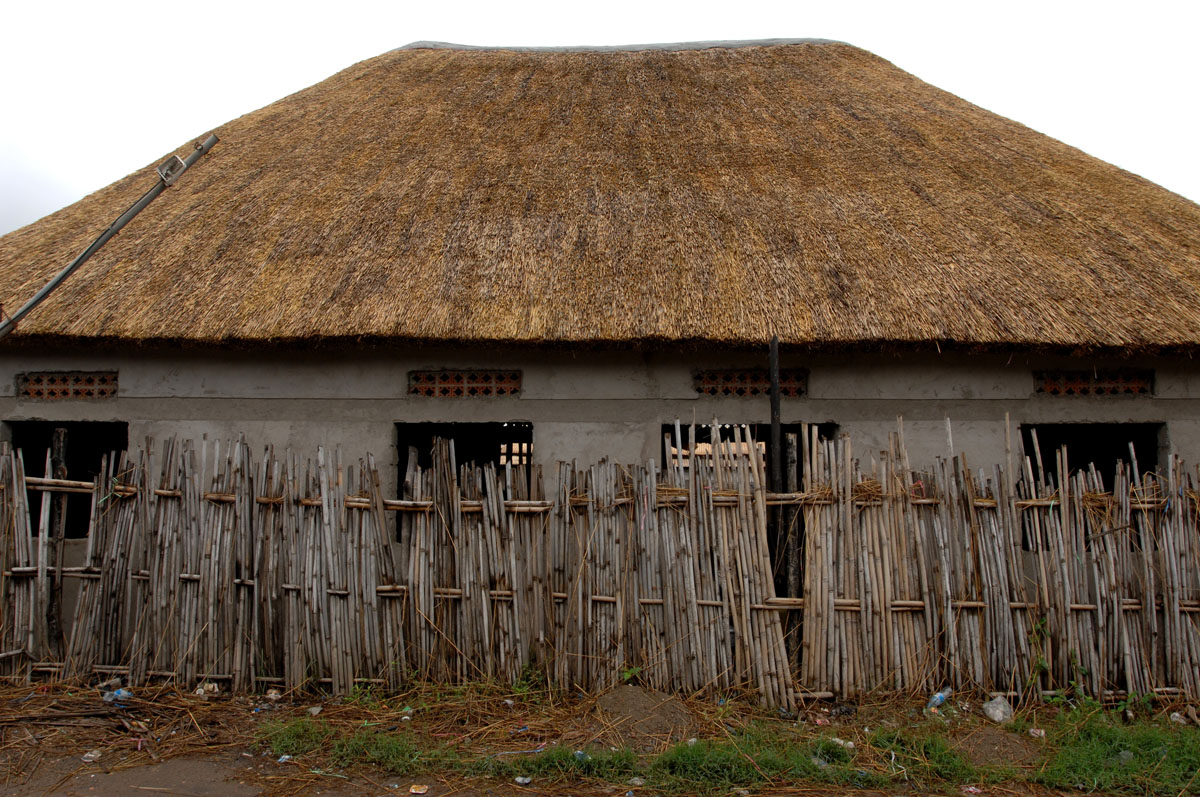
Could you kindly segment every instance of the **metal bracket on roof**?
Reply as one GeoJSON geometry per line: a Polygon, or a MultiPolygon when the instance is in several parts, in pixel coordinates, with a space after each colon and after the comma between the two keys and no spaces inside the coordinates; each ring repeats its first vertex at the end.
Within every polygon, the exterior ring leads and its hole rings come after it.
{"type": "Polygon", "coordinates": [[[187,167],[186,163],[176,155],[171,155],[168,159],[158,166],[156,170],[161,179],[166,186],[171,186],[178,178],[187,167]]]}

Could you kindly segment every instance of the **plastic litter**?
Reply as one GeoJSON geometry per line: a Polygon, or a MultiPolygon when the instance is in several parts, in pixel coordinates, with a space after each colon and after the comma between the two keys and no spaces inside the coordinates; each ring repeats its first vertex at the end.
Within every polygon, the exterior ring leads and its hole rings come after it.
{"type": "Polygon", "coordinates": [[[1031,737],[1036,738],[1046,738],[1046,730],[1039,728],[1031,728],[1028,732],[1031,737]]]}
{"type": "Polygon", "coordinates": [[[265,699],[273,703],[278,701],[282,698],[282,694],[279,690],[275,688],[271,688],[266,692],[265,699]]]}
{"type": "Polygon", "coordinates": [[[590,760],[590,756],[585,752],[581,750],[576,750],[573,754],[576,761],[583,762],[590,760]]]}
{"type": "Polygon", "coordinates": [[[933,710],[943,705],[952,694],[952,690],[948,687],[946,687],[933,694],[927,703],[926,710],[933,710]]]}
{"type": "Polygon", "coordinates": [[[830,741],[848,750],[854,750],[855,746],[854,742],[831,736],[830,741]]]}
{"type": "Polygon", "coordinates": [[[824,717],[818,716],[814,721],[817,726],[826,726],[830,725],[830,720],[824,717]]]}
{"type": "Polygon", "coordinates": [[[220,688],[216,683],[210,682],[203,682],[193,691],[193,695],[197,696],[205,700],[220,693],[220,688]]]}
{"type": "Polygon", "coordinates": [[[1189,720],[1179,712],[1174,712],[1170,714],[1169,718],[1172,723],[1183,725],[1187,725],[1189,720]]]}
{"type": "Polygon", "coordinates": [[[310,716],[315,717],[319,715],[322,710],[322,706],[316,706],[308,707],[307,712],[310,716]]]}
{"type": "Polygon", "coordinates": [[[644,785],[644,780],[639,777],[632,777],[627,782],[628,785],[636,787],[640,787],[644,785]]]}
{"type": "Polygon", "coordinates": [[[698,739],[694,737],[693,738],[689,738],[685,743],[689,746],[693,746],[697,744],[698,743],[698,739]]]}
{"type": "Polygon", "coordinates": [[[980,794],[983,792],[978,786],[969,785],[962,787],[962,792],[966,794],[980,794]]]}
{"type": "Polygon", "coordinates": [[[428,792],[430,787],[428,785],[420,784],[414,784],[410,786],[409,791],[410,794],[415,794],[422,795],[428,792]]]}
{"type": "Polygon", "coordinates": [[[99,760],[103,754],[102,750],[98,749],[95,749],[90,751],[82,756],[82,761],[86,763],[93,763],[99,760]]]}
{"type": "Polygon", "coordinates": [[[127,730],[137,734],[149,734],[150,730],[148,725],[144,722],[139,720],[132,720],[121,717],[120,720],[122,724],[127,730]]]}
{"type": "Polygon", "coordinates": [[[518,785],[528,785],[532,782],[532,778],[528,776],[517,776],[513,781],[518,785]]]}
{"type": "Polygon", "coordinates": [[[818,769],[824,769],[828,767],[829,763],[823,759],[817,756],[812,756],[810,760],[818,769]]]}
{"type": "Polygon", "coordinates": [[[1014,716],[1014,711],[1011,705],[1004,696],[998,696],[982,705],[982,711],[988,719],[998,724],[1003,724],[1012,720],[1014,716]]]}
{"type": "Polygon", "coordinates": [[[515,707],[515,701],[512,699],[504,699],[503,702],[506,707],[511,708],[515,707]]]}
{"type": "Polygon", "coordinates": [[[292,759],[291,755],[284,754],[277,759],[277,763],[281,764],[286,763],[292,759]]]}

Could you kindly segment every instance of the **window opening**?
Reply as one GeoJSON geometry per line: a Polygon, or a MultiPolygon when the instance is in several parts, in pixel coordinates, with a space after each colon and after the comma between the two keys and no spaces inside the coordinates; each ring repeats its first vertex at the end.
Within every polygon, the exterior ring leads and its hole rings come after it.
{"type": "MultiPolygon", "coordinates": [[[[695,426],[696,441],[684,440],[682,452],[676,448],[673,423],[662,425],[663,445],[660,461],[667,464],[663,467],[686,466],[686,457],[690,450],[697,457],[712,457],[711,428],[708,424],[695,426]]],[[[761,454],[769,468],[771,427],[769,423],[747,424],[750,439],[761,454]]],[[[820,440],[836,439],[838,426],[834,421],[808,425],[817,427],[820,440]]],[[[781,433],[785,446],[788,434],[802,435],[805,424],[786,423],[781,425],[781,433]]],[[[735,424],[721,424],[723,444],[732,445],[732,429],[735,424]]],[[[803,464],[798,452],[795,477],[797,485],[801,483],[803,464]]],[[[681,431],[686,439],[689,433],[689,426],[681,424],[681,431]]],[[[786,464],[786,451],[781,459],[786,464]]],[[[783,482],[788,483],[787,473],[783,482]]]]}
{"type": "Polygon", "coordinates": [[[431,468],[433,440],[438,437],[454,440],[456,463],[460,466],[467,463],[523,466],[527,468],[531,464],[533,451],[532,423],[520,421],[474,423],[456,422],[397,423],[398,468],[402,479],[409,466],[410,451],[415,451],[418,467],[431,468]]]}
{"type": "MultiPolygon", "coordinates": [[[[79,481],[92,481],[100,474],[103,456],[126,450],[128,443],[128,423],[120,422],[8,421],[13,448],[21,450],[27,476],[44,476],[47,454],[51,447],[54,430],[58,428],[66,429],[65,463],[67,470],[67,479],[79,481]]],[[[80,493],[68,493],[64,535],[68,538],[85,538],[89,530],[92,495],[80,493]]],[[[33,533],[37,534],[42,495],[58,495],[29,490],[28,499],[33,533]]]]}
{"type": "Polygon", "coordinates": [[[1117,463],[1131,464],[1130,451],[1131,443],[1137,458],[1138,468],[1143,473],[1157,469],[1159,442],[1163,427],[1162,423],[1052,423],[1048,424],[1023,424],[1020,428],[1023,451],[1033,462],[1034,479],[1043,478],[1038,472],[1032,433],[1036,430],[1045,482],[1058,486],[1060,477],[1057,464],[1056,452],[1065,445],[1068,452],[1068,466],[1073,470],[1084,469],[1093,463],[1107,486],[1111,486],[1117,463]]]}

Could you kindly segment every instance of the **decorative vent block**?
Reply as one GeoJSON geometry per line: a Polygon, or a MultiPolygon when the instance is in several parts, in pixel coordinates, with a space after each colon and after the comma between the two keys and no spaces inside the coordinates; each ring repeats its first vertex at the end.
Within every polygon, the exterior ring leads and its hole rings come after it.
{"type": "Polygon", "coordinates": [[[44,400],[92,400],[114,398],[118,391],[118,372],[114,371],[90,372],[64,371],[62,372],[31,372],[18,374],[16,387],[18,397],[25,399],[44,400]]]}
{"type": "MultiPolygon", "coordinates": [[[[769,395],[770,389],[769,371],[765,369],[737,369],[735,370],[707,370],[695,372],[693,376],[694,386],[697,392],[702,395],[734,397],[748,397],[769,395]]],[[[782,397],[801,397],[806,393],[808,372],[803,369],[780,369],[780,393],[782,397]]]]}
{"type": "Polygon", "coordinates": [[[1034,371],[1035,393],[1056,396],[1126,396],[1153,395],[1154,372],[1149,370],[1119,369],[1106,371],[1080,370],[1034,371]]]}
{"type": "Polygon", "coordinates": [[[465,398],[511,396],[519,395],[522,384],[522,372],[518,370],[439,370],[435,371],[409,371],[409,394],[437,398],[465,398]]]}

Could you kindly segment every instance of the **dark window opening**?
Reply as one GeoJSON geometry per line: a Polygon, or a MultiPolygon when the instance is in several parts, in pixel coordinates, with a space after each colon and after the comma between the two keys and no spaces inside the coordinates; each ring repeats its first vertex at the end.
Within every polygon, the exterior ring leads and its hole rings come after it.
{"type": "MultiPolygon", "coordinates": [[[[678,456],[694,450],[694,456],[711,456],[711,427],[707,425],[695,427],[696,440],[688,440],[689,426],[680,426],[684,438],[681,452],[677,450],[674,436],[675,424],[662,424],[663,446],[660,462],[664,463],[663,468],[679,465],[678,456]]],[[[771,459],[770,442],[771,424],[746,424],[751,439],[762,454],[769,469],[771,459]]],[[[781,425],[781,434],[786,448],[788,434],[797,435],[797,445],[801,446],[796,453],[795,484],[801,484],[803,465],[801,461],[802,442],[798,439],[806,425],[785,423],[781,425]]],[[[831,422],[808,425],[816,428],[821,440],[831,440],[837,437],[838,424],[831,422]]],[[[721,424],[721,439],[725,444],[733,441],[733,424],[721,424]]],[[[780,459],[787,468],[786,449],[780,459]]],[[[785,472],[784,487],[786,491],[789,480],[785,472]]]]}
{"type": "MultiPolygon", "coordinates": [[[[66,430],[65,462],[67,480],[92,481],[100,474],[103,457],[126,450],[128,443],[128,423],[119,422],[11,421],[7,423],[11,433],[12,447],[22,452],[26,476],[44,477],[46,459],[55,429],[62,428],[66,430]]],[[[65,537],[70,538],[83,538],[88,535],[92,495],[68,492],[66,504],[65,537]]],[[[38,533],[42,495],[52,496],[61,494],[30,490],[28,494],[31,526],[34,534],[38,533]]]]}
{"type": "Polygon", "coordinates": [[[405,475],[409,468],[410,451],[415,451],[417,467],[431,468],[433,442],[435,438],[453,439],[456,465],[471,463],[481,466],[490,462],[499,467],[508,465],[523,467],[527,473],[532,460],[533,426],[529,422],[512,421],[508,422],[473,423],[440,422],[422,423],[397,423],[398,471],[402,488],[405,475]]]}
{"type": "Polygon", "coordinates": [[[1027,424],[1020,427],[1024,455],[1031,459],[1034,478],[1043,480],[1052,485],[1060,484],[1056,452],[1065,445],[1067,452],[1067,465],[1071,471],[1085,469],[1094,464],[1106,487],[1110,489],[1117,464],[1131,465],[1131,444],[1137,460],[1137,467],[1141,473],[1157,469],[1160,436],[1163,428],[1162,423],[1056,423],[1052,424],[1027,424]],[[1033,436],[1036,430],[1037,448],[1041,453],[1042,473],[1039,474],[1033,436]]]}

